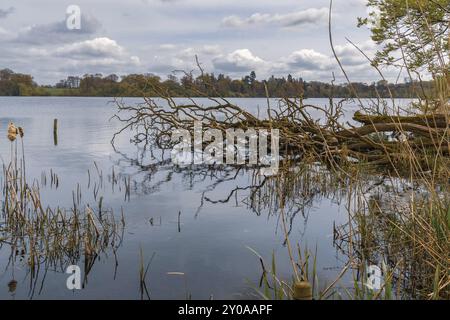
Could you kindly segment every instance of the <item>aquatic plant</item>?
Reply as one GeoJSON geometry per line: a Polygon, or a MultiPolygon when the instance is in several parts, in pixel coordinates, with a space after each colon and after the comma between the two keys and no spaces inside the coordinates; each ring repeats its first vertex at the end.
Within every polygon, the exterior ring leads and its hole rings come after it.
{"type": "MultiPolygon", "coordinates": [[[[80,197],[74,198],[73,207],[68,209],[59,207],[53,208],[45,205],[40,194],[40,187],[36,180],[29,184],[25,172],[26,165],[24,155],[19,156],[16,148],[12,148],[11,161],[3,164],[3,182],[1,198],[0,233],[0,246],[6,246],[10,248],[11,252],[9,259],[12,266],[18,257],[23,259],[30,275],[30,297],[34,294],[40,269],[48,270],[49,268],[64,271],[68,265],[77,264],[80,260],[84,260],[84,278],[83,285],[86,284],[88,274],[99,255],[108,250],[116,251],[121,243],[124,222],[123,213],[121,221],[116,221],[116,217],[111,210],[106,210],[101,207],[97,210],[81,203],[80,197]]],[[[60,179],[52,172],[51,177],[51,185],[58,185],[60,179]]],[[[23,129],[19,128],[15,131],[23,138],[23,129]]],[[[11,133],[13,133],[14,125],[10,125],[11,133]]],[[[18,143],[14,139],[11,143],[18,143]]]]}

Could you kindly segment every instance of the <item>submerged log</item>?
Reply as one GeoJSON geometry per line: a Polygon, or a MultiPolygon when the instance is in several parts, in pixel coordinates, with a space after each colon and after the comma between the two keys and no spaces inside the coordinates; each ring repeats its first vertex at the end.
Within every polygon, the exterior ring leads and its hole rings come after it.
{"type": "Polygon", "coordinates": [[[429,138],[438,138],[443,136],[447,131],[443,128],[434,128],[429,126],[425,126],[413,123],[374,123],[351,129],[345,129],[336,133],[341,138],[350,138],[355,137],[355,138],[379,132],[406,131],[423,136],[429,138]]]}
{"type": "Polygon", "coordinates": [[[368,125],[382,123],[386,124],[389,123],[404,124],[402,123],[415,124],[430,127],[441,128],[445,128],[450,127],[450,116],[443,114],[434,114],[420,115],[410,116],[388,115],[367,115],[358,111],[353,115],[353,120],[368,125]]]}

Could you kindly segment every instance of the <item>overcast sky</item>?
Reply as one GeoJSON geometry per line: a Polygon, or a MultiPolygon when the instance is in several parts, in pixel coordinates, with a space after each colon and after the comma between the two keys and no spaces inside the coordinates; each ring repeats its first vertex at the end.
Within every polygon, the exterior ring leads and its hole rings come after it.
{"type": "MultiPolygon", "coordinates": [[[[229,0],[225,1],[207,0],[75,0],[2,0],[0,4],[0,68],[9,68],[17,72],[32,74],[39,84],[53,84],[68,75],[82,75],[86,73],[118,74],[139,73],[153,73],[164,77],[176,70],[190,70],[195,68],[195,55],[197,54],[205,70],[210,72],[227,74],[233,77],[241,77],[255,69],[258,80],[272,75],[285,77],[289,74],[309,80],[331,81],[333,71],[341,82],[342,76],[332,56],[328,38],[328,0],[229,0]],[[78,5],[81,10],[81,30],[69,30],[66,26],[66,10],[69,5],[78,5]]],[[[346,41],[346,36],[372,56],[377,47],[370,41],[370,32],[365,28],[356,28],[357,18],[367,16],[366,0],[334,0],[333,17],[333,36],[336,50],[353,81],[373,82],[380,79],[361,54],[346,41]]],[[[387,72],[387,77],[395,80],[396,74],[387,72]]]]}

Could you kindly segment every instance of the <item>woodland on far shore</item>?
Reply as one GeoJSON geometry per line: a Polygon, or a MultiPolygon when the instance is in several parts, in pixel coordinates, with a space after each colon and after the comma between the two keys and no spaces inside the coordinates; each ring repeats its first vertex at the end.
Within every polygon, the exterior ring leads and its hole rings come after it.
{"type": "MultiPolygon", "coordinates": [[[[0,96],[133,96],[159,96],[162,91],[173,97],[188,97],[197,96],[198,92],[206,93],[210,96],[237,97],[266,97],[266,86],[269,97],[291,97],[318,98],[341,97],[341,98],[354,97],[349,84],[334,84],[315,81],[305,81],[301,78],[295,78],[291,75],[279,78],[273,76],[266,80],[257,80],[255,71],[240,79],[233,79],[223,74],[216,75],[206,73],[197,77],[187,74],[179,78],[171,74],[165,80],[158,76],[151,74],[131,74],[120,77],[114,74],[105,76],[101,74],[86,74],[81,77],[69,77],[52,86],[41,86],[36,83],[31,75],[16,73],[9,69],[2,69],[0,73],[0,96]]],[[[433,91],[433,82],[423,81],[419,83],[410,81],[394,84],[383,80],[369,84],[356,82],[351,84],[360,98],[388,98],[392,96],[396,98],[414,98],[418,96],[431,96],[433,91]]]]}

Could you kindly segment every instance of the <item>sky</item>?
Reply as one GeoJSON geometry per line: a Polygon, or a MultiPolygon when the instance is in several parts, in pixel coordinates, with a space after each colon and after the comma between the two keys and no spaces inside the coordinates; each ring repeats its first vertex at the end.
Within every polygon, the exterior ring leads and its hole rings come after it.
{"type": "MultiPolygon", "coordinates": [[[[190,71],[196,69],[196,54],[205,72],[224,73],[236,79],[255,71],[258,79],[264,79],[272,75],[301,77],[309,81],[331,81],[334,75],[339,83],[345,80],[332,54],[328,30],[329,0],[229,0],[225,1],[209,0],[37,0],[2,0],[0,4],[0,69],[9,68],[16,72],[32,74],[38,84],[53,84],[69,75],[82,75],[86,73],[95,73],[124,75],[131,73],[152,73],[165,78],[168,74],[181,75],[178,70],[190,71]],[[71,5],[79,6],[81,12],[80,29],[70,30],[67,26],[67,8],[71,5]]],[[[357,27],[357,17],[367,17],[366,0],[334,0],[332,14],[332,35],[335,49],[351,80],[369,83],[380,80],[380,76],[370,66],[368,61],[346,39],[350,39],[372,57],[378,48],[370,39],[370,29],[357,27]]],[[[386,77],[394,82],[398,74],[386,69],[386,77]]]]}

